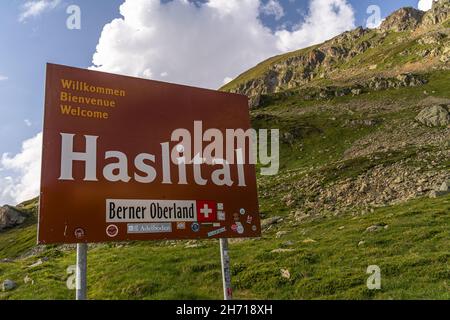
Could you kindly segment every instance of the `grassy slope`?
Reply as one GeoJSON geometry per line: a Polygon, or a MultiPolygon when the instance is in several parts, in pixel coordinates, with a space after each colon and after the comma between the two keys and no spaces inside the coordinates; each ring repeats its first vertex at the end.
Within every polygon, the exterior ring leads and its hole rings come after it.
{"type": "MultiPolygon", "coordinates": [[[[349,298],[353,299],[380,298],[450,298],[449,279],[449,251],[450,197],[435,199],[419,199],[400,205],[378,209],[372,214],[355,216],[353,212],[295,225],[286,221],[275,226],[260,239],[232,244],[231,249],[233,280],[237,298],[320,299],[349,298]],[[367,265],[378,264],[382,271],[382,291],[368,291],[365,286],[367,265]],[[374,233],[364,233],[366,228],[376,223],[389,225],[389,229],[374,233]],[[288,240],[293,241],[292,252],[271,253],[272,249],[280,248],[288,240]],[[291,279],[287,280],[280,276],[280,268],[290,269],[291,279]],[[277,239],[274,234],[280,230],[290,231],[284,238],[277,239]],[[306,239],[315,239],[315,243],[302,243],[306,239]],[[367,243],[358,247],[361,240],[367,243]]],[[[322,104],[330,105],[338,111],[348,104],[379,103],[394,100],[412,106],[399,112],[384,111],[376,115],[388,122],[392,119],[410,120],[416,115],[415,104],[425,97],[422,91],[434,92],[434,96],[450,98],[448,87],[450,72],[436,72],[430,76],[430,83],[423,87],[373,92],[356,97],[344,97],[326,101],[305,102],[298,96],[273,96],[269,105],[254,112],[255,126],[276,127],[288,132],[300,124],[316,129],[308,130],[292,145],[282,145],[282,170],[279,176],[259,178],[260,191],[269,193],[270,197],[261,197],[261,209],[266,216],[275,215],[287,216],[289,210],[281,201],[282,194],[271,192],[276,186],[293,184],[298,177],[292,177],[289,172],[313,167],[326,172],[329,179],[341,179],[348,176],[357,176],[372,165],[365,157],[349,161],[342,170],[336,170],[333,163],[341,159],[343,151],[355,141],[372,132],[384,129],[383,125],[367,128],[350,129],[341,125],[349,116],[338,112],[320,111],[322,104]],[[258,114],[269,115],[276,118],[259,118],[258,114]],[[300,142],[304,149],[299,149],[300,142]]],[[[89,298],[114,299],[203,299],[221,297],[220,263],[217,242],[205,240],[200,248],[185,249],[183,241],[167,247],[161,243],[140,243],[121,247],[102,245],[91,249],[89,259],[89,298]]],[[[11,263],[0,263],[0,281],[9,278],[18,282],[20,287],[9,293],[0,293],[0,299],[36,299],[70,299],[74,294],[64,286],[68,276],[66,269],[75,262],[74,250],[63,251],[50,246],[36,256],[18,259],[11,263]],[[35,269],[27,267],[45,256],[51,259],[35,269]],[[34,285],[24,284],[23,279],[27,274],[35,281],[34,285]]],[[[35,246],[36,227],[32,224],[0,234],[0,259],[21,256],[35,246]]],[[[384,162],[394,161],[411,156],[407,151],[382,156],[384,162]]],[[[351,118],[366,117],[365,111],[355,110],[351,118]]],[[[30,204],[25,210],[33,210],[30,204]]]]}
{"type": "MultiPolygon", "coordinates": [[[[334,299],[338,298],[355,299],[425,299],[430,298],[450,299],[450,254],[447,249],[450,245],[448,226],[450,222],[450,196],[439,199],[420,199],[401,205],[376,210],[373,214],[355,217],[347,215],[336,218],[325,218],[292,228],[290,233],[281,239],[275,239],[274,235],[280,226],[267,232],[262,239],[247,241],[231,245],[232,272],[236,298],[313,299],[334,299]],[[366,288],[366,267],[374,264],[380,266],[382,273],[382,290],[372,292],[366,288]],[[272,249],[281,248],[287,240],[294,241],[293,252],[272,253],[272,249]],[[388,224],[389,229],[367,234],[364,229],[374,224],[388,224]],[[280,276],[280,268],[288,268],[292,279],[285,279],[280,276]],[[315,243],[302,243],[306,239],[314,239],[315,243]],[[365,245],[357,246],[361,240],[365,241],[365,245]],[[340,231],[339,226],[346,226],[340,231]]],[[[152,243],[143,243],[122,247],[99,246],[89,251],[89,297],[99,299],[221,299],[220,261],[217,242],[207,241],[199,248],[186,249],[180,244],[170,247],[152,243]]],[[[75,262],[74,251],[61,252],[54,248],[40,254],[51,259],[37,268],[28,268],[38,257],[23,259],[7,264],[0,264],[0,278],[11,278],[20,284],[14,292],[0,294],[2,299],[73,299],[73,292],[66,289],[67,267],[75,262]],[[36,284],[23,284],[22,280],[28,274],[36,284]]],[[[18,236],[26,238],[36,230],[25,228],[16,232],[18,236]]],[[[14,247],[18,254],[24,248],[15,243],[14,247]]],[[[2,242],[8,235],[1,234],[0,238],[2,242]]]]}

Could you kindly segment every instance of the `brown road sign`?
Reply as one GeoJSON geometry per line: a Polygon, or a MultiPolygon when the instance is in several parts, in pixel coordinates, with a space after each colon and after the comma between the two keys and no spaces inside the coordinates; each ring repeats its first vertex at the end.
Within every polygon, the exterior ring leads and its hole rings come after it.
{"type": "Polygon", "coordinates": [[[238,95],[57,65],[47,64],[47,70],[39,227],[39,244],[136,240],[256,237],[261,234],[257,197],[255,167],[250,160],[250,141],[247,130],[250,124],[246,97],[238,95]]]}

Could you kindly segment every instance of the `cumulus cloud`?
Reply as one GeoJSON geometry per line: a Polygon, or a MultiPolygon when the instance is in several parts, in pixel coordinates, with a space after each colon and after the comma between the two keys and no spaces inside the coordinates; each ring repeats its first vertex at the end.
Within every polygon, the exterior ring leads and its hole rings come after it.
{"type": "Polygon", "coordinates": [[[322,42],[332,37],[355,27],[355,18],[353,8],[348,4],[346,0],[314,0],[310,2],[309,13],[304,22],[297,26],[292,32],[285,30],[276,31],[277,41],[277,46],[280,50],[285,51],[295,50],[301,48],[314,44],[322,42]]]}
{"type": "Polygon", "coordinates": [[[432,8],[433,0],[419,0],[418,5],[418,9],[423,11],[427,11],[431,9],[432,8]]]}
{"type": "Polygon", "coordinates": [[[61,0],[31,0],[27,1],[22,5],[21,10],[19,17],[19,21],[22,22],[30,18],[39,16],[45,12],[49,11],[54,9],[60,4],[61,0]]]}
{"type": "Polygon", "coordinates": [[[0,81],[4,81],[8,80],[8,77],[6,76],[4,76],[0,74],[0,81]]]}
{"type": "Polygon", "coordinates": [[[12,204],[14,205],[37,196],[39,193],[41,161],[42,137],[42,132],[34,137],[23,142],[21,151],[15,155],[11,155],[7,153],[3,154],[0,160],[0,204],[12,204]]]}
{"type": "Polygon", "coordinates": [[[280,3],[276,0],[269,0],[266,4],[261,7],[261,12],[266,15],[273,16],[274,16],[276,20],[280,19],[285,15],[284,10],[280,3]]]}
{"type": "Polygon", "coordinates": [[[225,82],[265,59],[274,55],[319,43],[354,27],[354,12],[346,0],[311,0],[309,12],[303,22],[298,24],[292,31],[284,30],[272,31],[261,22],[260,15],[264,13],[264,6],[268,4],[257,0],[209,0],[202,3],[185,0],[175,0],[163,3],[159,0],[125,0],[120,9],[122,18],[113,20],[104,27],[93,58],[93,65],[91,69],[154,79],[210,88],[218,88],[225,82]]]}

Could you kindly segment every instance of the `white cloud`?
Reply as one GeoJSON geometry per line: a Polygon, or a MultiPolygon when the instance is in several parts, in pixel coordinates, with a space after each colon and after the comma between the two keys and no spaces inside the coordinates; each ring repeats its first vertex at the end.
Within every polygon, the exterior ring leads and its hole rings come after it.
{"type": "Polygon", "coordinates": [[[224,81],[223,79],[223,84],[225,85],[232,81],[234,79],[230,77],[225,77],[224,81]]]}
{"type": "Polygon", "coordinates": [[[276,20],[280,19],[285,15],[284,10],[280,3],[276,0],[269,0],[265,5],[261,6],[261,12],[266,15],[273,16],[274,16],[276,20]]]}
{"type": "Polygon", "coordinates": [[[42,133],[39,133],[34,137],[23,142],[21,152],[13,156],[9,154],[3,154],[0,160],[0,171],[3,175],[0,175],[0,204],[4,204],[9,203],[14,205],[37,196],[39,193],[41,161],[42,137],[42,133]]]}
{"type": "Polygon", "coordinates": [[[61,0],[29,0],[24,3],[21,8],[21,12],[19,16],[19,22],[23,22],[29,18],[36,17],[46,12],[54,9],[60,4],[61,0]]]}
{"type": "Polygon", "coordinates": [[[93,60],[92,69],[210,88],[216,88],[222,85],[225,78],[234,78],[244,71],[265,59],[274,55],[318,43],[354,27],[354,12],[346,0],[311,0],[310,9],[305,21],[297,26],[293,31],[284,30],[273,32],[263,25],[259,17],[263,6],[261,0],[210,0],[203,3],[194,3],[187,0],[175,0],[165,3],[158,0],[126,0],[119,9],[124,18],[116,19],[104,26],[93,60]]]}
{"type": "Polygon", "coordinates": [[[32,122],[28,119],[24,119],[24,122],[26,126],[30,127],[32,124],[32,122]]]}
{"type": "Polygon", "coordinates": [[[355,20],[353,8],[348,4],[346,0],[313,0],[310,4],[309,13],[304,22],[297,26],[292,32],[285,30],[281,30],[275,33],[278,39],[277,46],[281,51],[289,51],[294,50],[322,42],[330,38],[355,27],[355,20]]]}
{"type": "Polygon", "coordinates": [[[432,8],[433,0],[419,0],[418,5],[418,9],[423,11],[427,11],[431,9],[432,8]]]}
{"type": "Polygon", "coordinates": [[[4,81],[8,80],[8,77],[6,76],[4,76],[0,74],[0,81],[4,81]]]}

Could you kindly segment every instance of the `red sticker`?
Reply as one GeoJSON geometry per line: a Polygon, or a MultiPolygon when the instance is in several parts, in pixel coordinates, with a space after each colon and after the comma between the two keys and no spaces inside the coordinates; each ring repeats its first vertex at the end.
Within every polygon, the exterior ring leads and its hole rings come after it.
{"type": "Polygon", "coordinates": [[[217,221],[217,207],[215,202],[213,201],[198,201],[196,202],[197,206],[197,216],[198,222],[213,222],[217,221]]]}

